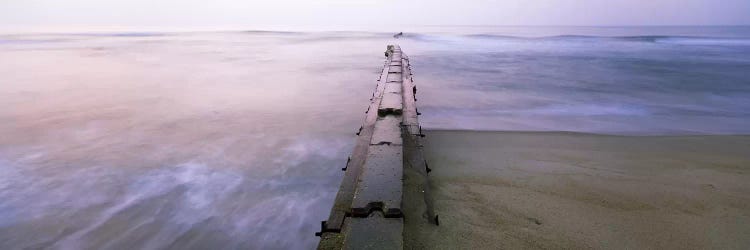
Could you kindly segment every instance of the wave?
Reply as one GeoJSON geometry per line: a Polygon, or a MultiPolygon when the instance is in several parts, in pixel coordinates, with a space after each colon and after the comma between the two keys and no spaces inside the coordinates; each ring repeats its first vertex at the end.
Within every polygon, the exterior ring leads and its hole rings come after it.
{"type": "Polygon", "coordinates": [[[0,45],[7,44],[43,44],[50,43],[65,42],[70,40],[64,39],[4,39],[0,38],[0,45]]]}
{"type": "Polygon", "coordinates": [[[74,36],[97,37],[149,37],[164,36],[168,35],[167,33],[147,32],[120,32],[118,33],[71,33],[61,34],[64,35],[74,36]]]}
{"type": "Polygon", "coordinates": [[[690,38],[670,37],[659,39],[654,42],[660,43],[664,43],[684,45],[697,45],[720,46],[750,46],[750,39],[728,38],[721,38],[699,37],[690,38]]]}
{"type": "Polygon", "coordinates": [[[474,38],[487,39],[524,39],[524,37],[514,36],[505,35],[485,34],[468,34],[470,35],[466,35],[466,37],[474,38]]]}
{"type": "Polygon", "coordinates": [[[248,34],[268,35],[297,35],[304,34],[304,32],[288,31],[279,31],[261,30],[247,30],[241,32],[248,34]]]}
{"type": "Polygon", "coordinates": [[[609,41],[655,43],[682,45],[724,46],[750,46],[750,38],[738,37],[739,38],[729,37],[691,36],[643,35],[645,36],[602,36],[580,35],[570,34],[566,35],[544,36],[539,37],[519,36],[485,33],[458,35],[442,35],[414,33],[404,33],[402,39],[426,42],[436,42],[451,41],[455,38],[463,38],[476,40],[493,41],[578,41],[585,42],[590,41],[594,42],[599,41],[609,41]]]}
{"type": "Polygon", "coordinates": [[[514,36],[490,34],[472,34],[463,36],[469,38],[499,40],[558,40],[577,40],[581,41],[592,40],[607,40],[624,41],[639,42],[660,43],[686,45],[729,46],[750,46],[750,38],[711,37],[709,36],[671,36],[657,35],[635,36],[599,36],[577,35],[563,35],[536,37],[530,37],[514,36]]]}
{"type": "Polygon", "coordinates": [[[417,41],[430,42],[442,40],[445,38],[442,36],[436,35],[432,35],[417,33],[404,33],[401,37],[400,39],[412,40],[417,41]]]}

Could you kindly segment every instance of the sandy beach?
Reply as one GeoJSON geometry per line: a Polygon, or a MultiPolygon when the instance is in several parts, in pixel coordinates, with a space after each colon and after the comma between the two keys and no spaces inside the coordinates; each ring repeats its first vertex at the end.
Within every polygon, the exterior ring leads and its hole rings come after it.
{"type": "Polygon", "coordinates": [[[413,212],[406,211],[405,248],[448,249],[460,246],[465,249],[750,249],[750,136],[618,136],[549,132],[496,132],[430,131],[424,141],[426,158],[432,171],[430,175],[431,189],[440,223],[438,227],[416,223],[413,212]]]}

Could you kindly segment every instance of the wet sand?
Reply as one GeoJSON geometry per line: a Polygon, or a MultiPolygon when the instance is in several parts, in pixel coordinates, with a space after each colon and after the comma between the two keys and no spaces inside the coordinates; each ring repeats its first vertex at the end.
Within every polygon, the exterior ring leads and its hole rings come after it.
{"type": "Polygon", "coordinates": [[[427,133],[424,150],[430,167],[431,189],[440,223],[439,227],[421,224],[406,210],[405,243],[407,248],[440,249],[667,249],[750,249],[750,136],[615,136],[550,132],[494,132],[432,131],[427,133]]]}

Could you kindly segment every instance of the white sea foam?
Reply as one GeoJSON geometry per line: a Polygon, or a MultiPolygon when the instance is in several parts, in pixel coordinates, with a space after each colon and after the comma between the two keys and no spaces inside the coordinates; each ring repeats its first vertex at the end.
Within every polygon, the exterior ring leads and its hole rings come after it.
{"type": "Polygon", "coordinates": [[[660,43],[672,44],[687,45],[692,45],[715,46],[750,46],[750,39],[732,38],[703,38],[697,37],[693,38],[681,37],[667,37],[663,38],[655,39],[655,42],[660,43]]]}

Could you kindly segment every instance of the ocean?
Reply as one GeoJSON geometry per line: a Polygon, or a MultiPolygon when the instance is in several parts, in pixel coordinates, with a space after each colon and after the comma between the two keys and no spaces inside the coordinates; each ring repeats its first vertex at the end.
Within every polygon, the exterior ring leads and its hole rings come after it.
{"type": "Polygon", "coordinates": [[[342,171],[384,61],[385,46],[397,42],[410,58],[424,130],[565,131],[619,135],[704,135],[749,134],[750,121],[750,27],[543,27],[431,26],[391,32],[345,31],[103,32],[0,34],[0,145],[0,249],[41,248],[64,249],[169,249],[209,248],[226,249],[312,249],[318,241],[314,234],[327,216],[342,176],[342,171]],[[400,31],[406,34],[398,40],[391,36],[400,31]]]}

